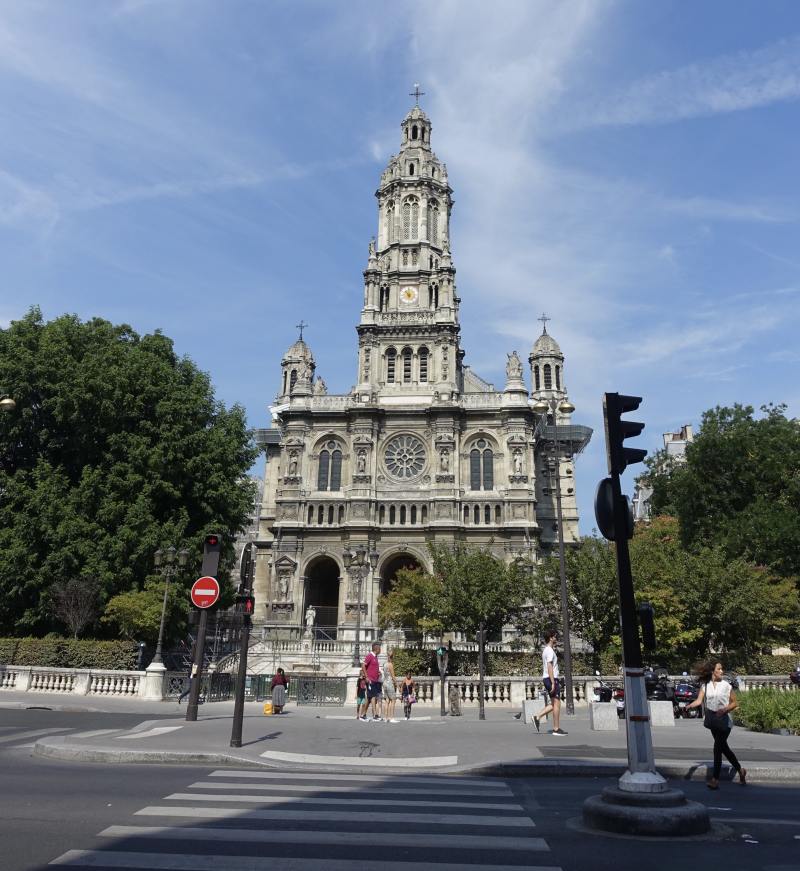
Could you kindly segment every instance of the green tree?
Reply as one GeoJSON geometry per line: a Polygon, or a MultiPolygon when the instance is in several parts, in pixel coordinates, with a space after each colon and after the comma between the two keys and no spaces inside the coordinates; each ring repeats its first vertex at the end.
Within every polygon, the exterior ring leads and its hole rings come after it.
{"type": "Polygon", "coordinates": [[[227,409],[215,399],[209,379],[190,359],[176,355],[171,340],[159,332],[141,337],[128,326],[95,319],[84,322],[70,314],[45,323],[38,308],[0,332],[0,385],[16,399],[16,409],[0,418],[0,632],[43,634],[54,625],[48,590],[58,578],[96,578],[103,603],[118,593],[141,589],[152,570],[152,553],[161,545],[185,546],[200,559],[203,535],[210,527],[230,538],[244,525],[253,500],[252,486],[243,478],[257,455],[240,406],[227,409]]]}
{"type": "MultiPolygon", "coordinates": [[[[157,642],[164,595],[164,581],[157,579],[149,579],[141,590],[132,590],[121,593],[111,598],[108,603],[101,621],[116,627],[123,638],[136,641],[144,641],[152,645],[157,642]]],[[[167,599],[165,627],[165,640],[167,644],[181,636],[186,626],[186,597],[179,587],[171,584],[167,599]]]]}
{"type": "Polygon", "coordinates": [[[433,577],[420,570],[400,569],[397,574],[395,583],[387,594],[380,597],[378,604],[378,623],[383,628],[394,626],[442,636],[444,628],[442,622],[434,612],[432,599],[436,590],[436,582],[433,577]]]}

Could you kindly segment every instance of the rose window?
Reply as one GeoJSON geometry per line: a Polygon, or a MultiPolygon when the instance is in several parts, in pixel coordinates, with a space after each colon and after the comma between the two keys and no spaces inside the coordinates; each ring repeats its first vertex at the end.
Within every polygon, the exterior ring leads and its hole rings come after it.
{"type": "Polygon", "coordinates": [[[416,477],[421,473],[425,465],[426,453],[423,443],[418,438],[408,435],[394,437],[386,447],[385,456],[385,462],[388,472],[397,479],[406,480],[416,477]]]}

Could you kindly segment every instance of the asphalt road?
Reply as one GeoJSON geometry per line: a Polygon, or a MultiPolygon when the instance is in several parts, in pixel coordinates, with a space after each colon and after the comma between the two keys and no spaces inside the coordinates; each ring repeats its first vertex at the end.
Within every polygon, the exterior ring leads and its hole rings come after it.
{"type": "Polygon", "coordinates": [[[18,737],[45,729],[82,730],[131,727],[144,719],[139,715],[0,710],[0,763],[3,772],[0,802],[3,871],[42,871],[52,860],[92,862],[91,867],[214,869],[218,871],[246,871],[272,864],[285,869],[394,869],[397,862],[406,869],[544,867],[576,871],[713,867],[731,871],[800,871],[800,789],[796,787],[725,784],[711,794],[702,783],[678,783],[691,798],[708,804],[719,829],[711,839],[650,841],[588,833],[580,829],[581,801],[612,781],[604,779],[556,779],[462,780],[430,775],[417,786],[408,776],[358,777],[287,771],[262,772],[191,766],[104,765],[59,762],[32,757],[30,745],[37,736],[18,737]],[[374,825],[363,819],[368,811],[383,815],[374,825]],[[379,847],[363,843],[370,832],[379,839],[379,847]]]}

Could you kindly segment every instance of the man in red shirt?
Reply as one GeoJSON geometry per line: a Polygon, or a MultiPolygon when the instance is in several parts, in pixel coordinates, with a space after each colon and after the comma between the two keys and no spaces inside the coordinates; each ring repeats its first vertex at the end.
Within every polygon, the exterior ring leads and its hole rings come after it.
{"type": "Polygon", "coordinates": [[[364,714],[360,719],[365,721],[369,719],[367,715],[371,703],[373,710],[373,721],[381,721],[379,713],[382,694],[381,672],[378,658],[381,650],[381,642],[374,642],[370,653],[365,657],[363,665],[367,678],[367,701],[364,714]]]}

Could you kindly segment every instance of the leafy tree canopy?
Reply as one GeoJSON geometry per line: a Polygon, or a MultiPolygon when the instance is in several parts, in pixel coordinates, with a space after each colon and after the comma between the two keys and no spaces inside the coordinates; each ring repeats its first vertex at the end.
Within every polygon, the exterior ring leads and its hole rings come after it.
{"type": "Polygon", "coordinates": [[[766,566],[785,577],[800,577],[800,421],[787,418],[785,405],[762,407],[762,416],[755,417],[753,407],[737,405],[731,407],[717,407],[704,413],[701,426],[694,440],[687,446],[685,461],[676,463],[660,451],[648,462],[649,470],[643,480],[653,487],[651,506],[654,514],[669,513],[679,518],[682,542],[691,549],[721,546],[729,556],[766,566]]]}
{"type": "Polygon", "coordinates": [[[140,336],[126,324],[117,326],[98,318],[84,322],[70,314],[46,323],[36,308],[0,332],[0,386],[16,399],[16,409],[0,417],[0,631],[42,634],[54,626],[48,591],[54,581],[73,578],[96,578],[104,601],[121,592],[141,589],[152,572],[152,553],[160,546],[186,546],[192,554],[184,582],[197,572],[204,532],[212,529],[230,537],[243,526],[253,501],[252,487],[243,478],[256,456],[242,407],[227,409],[215,399],[209,379],[189,358],[176,356],[171,340],[159,333],[140,336]]]}

